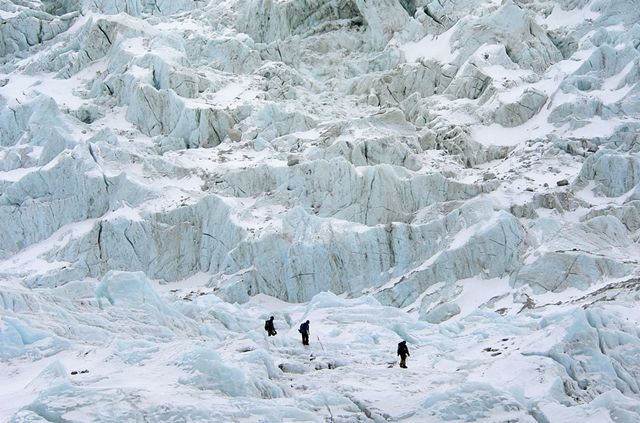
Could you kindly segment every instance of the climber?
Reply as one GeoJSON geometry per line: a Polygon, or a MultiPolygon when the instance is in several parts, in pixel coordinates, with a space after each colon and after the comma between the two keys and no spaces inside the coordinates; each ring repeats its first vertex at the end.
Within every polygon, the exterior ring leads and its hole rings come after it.
{"type": "Polygon", "coordinates": [[[400,363],[400,367],[403,368],[407,368],[406,363],[406,357],[410,356],[410,354],[408,348],[406,344],[406,341],[401,341],[398,345],[397,353],[400,357],[401,358],[400,363]]]}
{"type": "Polygon", "coordinates": [[[264,327],[268,334],[268,336],[275,336],[277,333],[274,326],[274,316],[271,316],[270,319],[269,319],[265,321],[265,325],[264,327]]]}
{"type": "Polygon", "coordinates": [[[299,332],[301,333],[302,337],[302,341],[303,345],[309,345],[309,325],[310,321],[306,320],[305,322],[300,325],[299,332]]]}

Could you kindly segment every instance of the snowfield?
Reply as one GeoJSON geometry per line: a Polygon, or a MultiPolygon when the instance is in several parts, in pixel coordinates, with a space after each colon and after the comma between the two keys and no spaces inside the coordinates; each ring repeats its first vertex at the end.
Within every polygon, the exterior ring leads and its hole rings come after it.
{"type": "Polygon", "coordinates": [[[640,422],[640,3],[636,0],[61,0],[0,0],[0,422],[538,422],[640,422]],[[396,347],[404,339],[409,347],[408,369],[399,368],[396,347]],[[307,318],[311,323],[311,345],[302,346],[297,328],[307,318]],[[267,337],[262,325],[273,314],[278,336],[267,337]]]}

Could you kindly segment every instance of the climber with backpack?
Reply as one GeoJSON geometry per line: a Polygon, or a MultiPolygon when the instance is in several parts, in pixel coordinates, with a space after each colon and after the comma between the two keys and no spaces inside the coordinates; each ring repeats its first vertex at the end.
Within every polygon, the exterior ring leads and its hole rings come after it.
{"type": "Polygon", "coordinates": [[[309,345],[309,325],[310,321],[306,320],[305,322],[301,324],[299,330],[297,330],[301,333],[302,337],[302,341],[303,345],[309,345]]]}
{"type": "Polygon", "coordinates": [[[400,367],[403,368],[407,368],[406,363],[406,358],[411,355],[410,354],[408,348],[406,344],[406,341],[402,340],[398,345],[397,353],[400,357],[400,367]]]}
{"type": "Polygon", "coordinates": [[[264,328],[267,332],[269,337],[270,336],[275,336],[277,333],[274,326],[274,316],[271,316],[270,319],[266,320],[265,323],[264,328]]]}

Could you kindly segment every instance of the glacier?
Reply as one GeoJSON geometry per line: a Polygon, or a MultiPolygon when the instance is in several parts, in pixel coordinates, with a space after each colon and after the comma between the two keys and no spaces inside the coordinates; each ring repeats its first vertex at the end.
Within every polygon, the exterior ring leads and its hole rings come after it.
{"type": "Polygon", "coordinates": [[[640,206],[640,2],[633,0],[0,0],[0,420],[10,422],[214,422],[385,422],[635,422],[640,420],[640,206]],[[409,369],[398,369],[395,348],[401,339],[410,346],[409,369]],[[303,348],[296,329],[304,320],[311,320],[311,345],[303,348]],[[279,335],[267,338],[261,326],[273,314],[279,335]]]}

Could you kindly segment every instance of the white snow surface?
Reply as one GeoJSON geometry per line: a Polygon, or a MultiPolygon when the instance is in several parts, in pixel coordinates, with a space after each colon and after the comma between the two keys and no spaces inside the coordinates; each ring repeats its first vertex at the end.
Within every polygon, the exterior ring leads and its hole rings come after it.
{"type": "Polygon", "coordinates": [[[17,422],[617,422],[640,422],[640,4],[634,0],[225,0],[13,0],[0,2],[0,421],[17,422]],[[407,369],[399,368],[396,347],[406,339],[410,352],[407,369]],[[307,319],[311,322],[311,345],[302,346],[297,328],[307,319]],[[262,325],[273,315],[278,335],[267,337],[262,325]]]}

